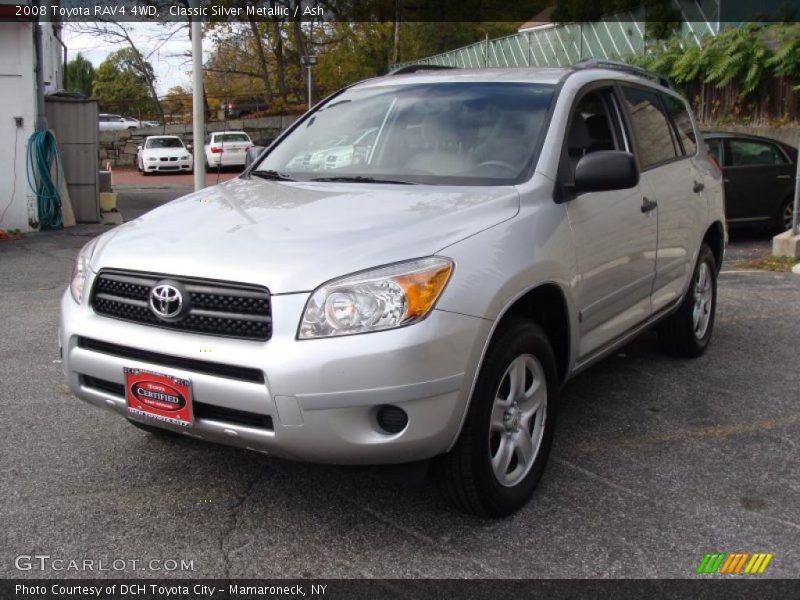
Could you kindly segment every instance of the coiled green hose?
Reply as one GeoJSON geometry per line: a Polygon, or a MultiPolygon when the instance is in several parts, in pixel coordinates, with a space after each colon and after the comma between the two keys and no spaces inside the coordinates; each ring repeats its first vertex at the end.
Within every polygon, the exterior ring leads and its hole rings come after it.
{"type": "Polygon", "coordinates": [[[40,228],[45,229],[59,228],[63,226],[60,195],[59,191],[64,179],[62,163],[55,137],[50,131],[37,131],[32,134],[28,141],[27,150],[27,177],[30,188],[37,195],[37,205],[40,228]],[[55,162],[55,182],[53,178],[53,166],[55,162]]]}

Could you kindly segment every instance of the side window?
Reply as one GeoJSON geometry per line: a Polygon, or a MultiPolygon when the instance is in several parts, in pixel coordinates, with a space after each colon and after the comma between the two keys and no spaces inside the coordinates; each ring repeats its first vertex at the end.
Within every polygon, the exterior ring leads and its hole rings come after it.
{"type": "Polygon", "coordinates": [[[728,165],[733,166],[778,165],[786,164],[786,159],[782,152],[772,144],[768,143],[745,140],[730,139],[728,142],[728,165]]]}
{"type": "Polygon", "coordinates": [[[684,155],[692,156],[696,153],[697,147],[695,132],[686,106],[682,100],[673,96],[666,94],[660,94],[666,106],[675,128],[678,138],[683,150],[684,155]]]}
{"type": "Polygon", "coordinates": [[[660,104],[657,93],[641,89],[622,86],[624,100],[631,119],[631,124],[637,139],[641,165],[643,169],[674,159],[680,154],[676,149],[675,142],[669,121],[660,104]]]}
{"type": "Polygon", "coordinates": [[[714,157],[718,165],[723,165],[723,157],[722,155],[723,145],[720,139],[712,139],[706,141],[708,153],[714,157]]]}
{"type": "Polygon", "coordinates": [[[604,150],[625,150],[619,122],[612,104],[611,93],[609,89],[592,91],[584,95],[579,101],[575,108],[567,137],[567,153],[573,168],[581,157],[593,152],[604,150]]]}

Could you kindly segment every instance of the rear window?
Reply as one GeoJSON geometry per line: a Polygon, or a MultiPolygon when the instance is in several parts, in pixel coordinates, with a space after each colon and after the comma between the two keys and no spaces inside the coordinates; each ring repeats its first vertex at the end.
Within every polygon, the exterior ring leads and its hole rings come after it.
{"type": "Polygon", "coordinates": [[[637,140],[642,169],[675,159],[678,155],[673,138],[669,121],[661,106],[657,93],[637,88],[623,87],[623,94],[637,140]]]}
{"type": "Polygon", "coordinates": [[[214,143],[237,142],[250,142],[249,137],[245,134],[216,134],[214,137],[214,143]]]}
{"type": "Polygon", "coordinates": [[[696,155],[697,146],[695,134],[691,119],[685,104],[679,98],[666,94],[662,94],[662,98],[672,119],[681,146],[685,155],[690,156],[696,155]]]}

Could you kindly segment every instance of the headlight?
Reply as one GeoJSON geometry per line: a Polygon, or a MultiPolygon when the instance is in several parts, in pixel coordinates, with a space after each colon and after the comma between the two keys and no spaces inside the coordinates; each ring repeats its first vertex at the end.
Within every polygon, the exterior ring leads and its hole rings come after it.
{"type": "Polygon", "coordinates": [[[93,253],[97,240],[96,238],[89,242],[82,248],[78,254],[73,267],[70,289],[73,299],[79,304],[81,303],[84,287],[89,269],[89,263],[93,253]]]}
{"type": "Polygon", "coordinates": [[[327,283],[315,290],[307,303],[298,331],[298,339],[308,339],[380,331],[407,325],[424,319],[430,312],[449,279],[454,265],[448,258],[431,257],[378,268],[337,279],[327,283]]]}

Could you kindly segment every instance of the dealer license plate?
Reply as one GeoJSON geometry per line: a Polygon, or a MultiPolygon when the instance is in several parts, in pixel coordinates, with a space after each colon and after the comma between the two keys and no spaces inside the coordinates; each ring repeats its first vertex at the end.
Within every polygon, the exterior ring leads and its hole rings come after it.
{"type": "Polygon", "coordinates": [[[141,369],[125,367],[126,395],[128,409],[131,415],[146,420],[159,421],[188,427],[192,422],[192,409],[191,384],[189,380],[141,369]]]}

